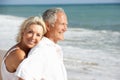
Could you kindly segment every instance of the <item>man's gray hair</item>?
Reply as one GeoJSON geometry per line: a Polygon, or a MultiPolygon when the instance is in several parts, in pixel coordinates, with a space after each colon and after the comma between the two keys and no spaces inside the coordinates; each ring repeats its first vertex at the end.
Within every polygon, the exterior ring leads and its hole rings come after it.
{"type": "Polygon", "coordinates": [[[61,8],[53,8],[46,10],[43,14],[42,16],[44,21],[46,22],[47,21],[51,24],[55,23],[55,22],[57,18],[56,13],[61,12],[65,13],[63,9],[61,8]]]}

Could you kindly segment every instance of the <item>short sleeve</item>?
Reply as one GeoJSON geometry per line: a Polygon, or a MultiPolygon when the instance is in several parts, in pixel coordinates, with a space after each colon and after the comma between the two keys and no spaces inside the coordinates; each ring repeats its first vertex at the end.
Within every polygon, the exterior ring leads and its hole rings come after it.
{"type": "Polygon", "coordinates": [[[38,48],[36,49],[33,51],[32,50],[32,55],[28,56],[28,58],[24,59],[20,64],[17,69],[15,75],[25,80],[38,80],[42,78],[42,76],[44,64],[45,60],[44,62],[44,55],[40,54],[41,53],[39,49],[38,48]]]}

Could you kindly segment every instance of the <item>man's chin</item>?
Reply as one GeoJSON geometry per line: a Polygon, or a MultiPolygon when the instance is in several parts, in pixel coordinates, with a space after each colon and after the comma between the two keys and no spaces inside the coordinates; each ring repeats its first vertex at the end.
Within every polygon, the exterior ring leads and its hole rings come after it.
{"type": "Polygon", "coordinates": [[[62,40],[64,40],[64,38],[59,39],[62,40]]]}

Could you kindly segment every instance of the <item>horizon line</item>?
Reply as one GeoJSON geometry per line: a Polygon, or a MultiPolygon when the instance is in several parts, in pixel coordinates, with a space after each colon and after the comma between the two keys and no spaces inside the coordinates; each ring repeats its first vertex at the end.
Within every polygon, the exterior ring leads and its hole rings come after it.
{"type": "Polygon", "coordinates": [[[59,4],[61,3],[57,4],[53,3],[54,4],[0,4],[0,6],[3,5],[98,5],[102,4],[100,5],[104,4],[102,5],[107,4],[120,4],[120,3],[67,3],[61,4],[63,3],[59,4]]]}

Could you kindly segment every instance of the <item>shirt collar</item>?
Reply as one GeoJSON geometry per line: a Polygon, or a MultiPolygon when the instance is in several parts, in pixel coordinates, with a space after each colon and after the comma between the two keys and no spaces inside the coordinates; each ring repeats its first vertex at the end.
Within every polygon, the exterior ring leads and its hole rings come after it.
{"type": "Polygon", "coordinates": [[[47,43],[54,45],[56,45],[53,41],[46,37],[44,37],[41,39],[47,43]]]}

